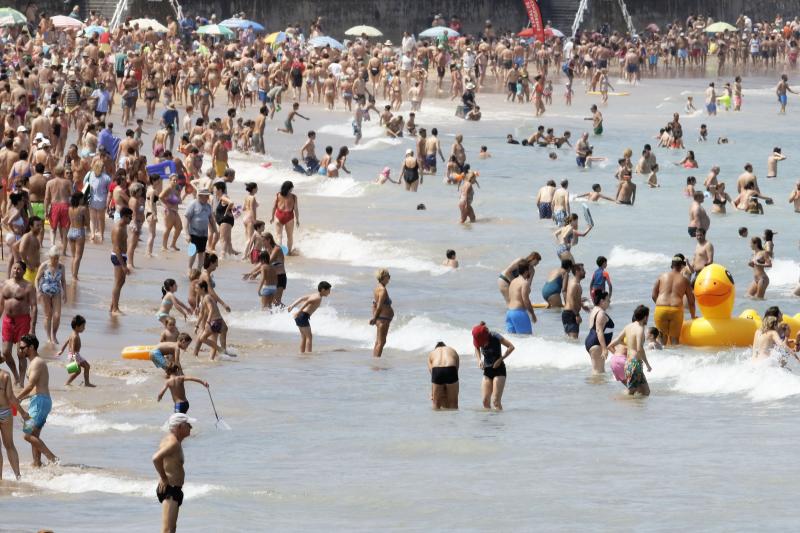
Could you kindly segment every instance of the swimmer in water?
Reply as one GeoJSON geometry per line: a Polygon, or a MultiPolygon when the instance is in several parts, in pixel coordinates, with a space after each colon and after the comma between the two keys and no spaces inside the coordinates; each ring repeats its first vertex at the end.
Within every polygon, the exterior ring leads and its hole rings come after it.
{"type": "Polygon", "coordinates": [[[660,340],[661,334],[657,327],[650,327],[647,329],[646,346],[646,350],[663,350],[663,345],[660,340]]]}
{"type": "Polygon", "coordinates": [[[768,316],[763,319],[761,328],[755,333],[752,348],[752,360],[757,361],[770,358],[773,349],[786,348],[786,343],[780,336],[777,330],[779,323],[779,319],[774,316],[768,316]]]}
{"type": "Polygon", "coordinates": [[[388,167],[384,167],[382,171],[379,174],[375,181],[375,184],[382,185],[388,181],[392,183],[398,184],[401,182],[393,180],[390,176],[392,170],[388,167]]]}
{"type": "Polygon", "coordinates": [[[592,202],[597,202],[602,199],[608,201],[615,202],[615,199],[601,194],[601,186],[598,182],[592,185],[592,191],[587,193],[582,194],[577,196],[577,198],[586,198],[592,202]]]}
{"type": "Polygon", "coordinates": [[[446,250],[446,257],[442,264],[445,266],[455,269],[459,268],[459,263],[456,257],[456,252],[453,250],[446,250]]]}

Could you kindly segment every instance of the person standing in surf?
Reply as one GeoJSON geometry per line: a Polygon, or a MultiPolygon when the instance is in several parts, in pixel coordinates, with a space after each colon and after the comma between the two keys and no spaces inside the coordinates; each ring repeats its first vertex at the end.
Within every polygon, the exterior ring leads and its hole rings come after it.
{"type": "Polygon", "coordinates": [[[473,343],[478,364],[484,375],[481,387],[483,406],[486,409],[502,410],[502,397],[506,381],[507,373],[504,361],[515,349],[514,345],[498,333],[491,332],[483,321],[472,329],[473,343]],[[505,353],[502,353],[502,345],[506,347],[505,353]]]}

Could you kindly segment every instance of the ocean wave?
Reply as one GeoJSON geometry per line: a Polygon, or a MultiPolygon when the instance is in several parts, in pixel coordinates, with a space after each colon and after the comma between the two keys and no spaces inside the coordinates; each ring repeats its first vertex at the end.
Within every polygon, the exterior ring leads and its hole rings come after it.
{"type": "Polygon", "coordinates": [[[363,196],[366,189],[366,185],[350,177],[341,176],[338,178],[325,178],[313,189],[307,192],[311,195],[325,197],[353,198],[363,196]]]}
{"type": "Polygon", "coordinates": [[[75,434],[85,434],[102,433],[110,431],[125,432],[135,431],[145,426],[127,423],[115,423],[104,420],[92,414],[87,413],[79,414],[67,414],[53,413],[48,418],[48,423],[55,426],[71,428],[75,434]]]}
{"type": "MultiPolygon", "coordinates": [[[[94,492],[150,498],[154,497],[157,483],[153,480],[136,479],[104,473],[80,471],[74,472],[74,467],[66,467],[57,466],[50,468],[37,470],[24,473],[24,482],[45,490],[69,494],[78,494],[94,492]]],[[[209,484],[197,484],[187,483],[183,488],[186,499],[203,497],[214,491],[221,490],[221,487],[209,484]]]]}
{"type": "Polygon", "coordinates": [[[778,286],[794,288],[798,283],[800,276],[800,263],[791,260],[783,259],[777,259],[773,261],[773,266],[768,272],[770,282],[770,286],[778,286]]]}
{"type": "Polygon", "coordinates": [[[303,256],[309,258],[343,262],[358,266],[394,268],[414,272],[428,272],[435,275],[445,274],[449,269],[434,262],[412,256],[407,250],[386,241],[366,240],[349,233],[317,231],[303,234],[298,248],[303,256]]]}
{"type": "Polygon", "coordinates": [[[350,147],[350,151],[360,151],[373,149],[377,147],[390,147],[399,146],[404,143],[404,138],[378,137],[350,147]]]}
{"type": "Polygon", "coordinates": [[[650,252],[645,252],[637,249],[624,247],[616,244],[612,249],[608,257],[608,266],[616,268],[621,267],[629,267],[643,269],[648,269],[653,267],[666,268],[670,265],[671,258],[665,254],[650,252]]]}

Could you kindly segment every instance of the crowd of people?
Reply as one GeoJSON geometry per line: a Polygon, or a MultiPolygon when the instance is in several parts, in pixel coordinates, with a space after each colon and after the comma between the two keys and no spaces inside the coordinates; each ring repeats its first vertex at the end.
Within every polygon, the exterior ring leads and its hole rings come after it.
{"type": "MultiPolygon", "coordinates": [[[[168,421],[170,431],[152,459],[159,476],[158,498],[164,507],[164,531],[175,530],[184,479],[182,441],[191,434],[186,382],[209,387],[208,381],[184,374],[181,355],[209,349],[211,359],[235,355],[228,345],[229,328],[222,311],[231,312],[214,279],[214,271],[242,257],[253,266],[243,279],[258,281],[255,299],[261,308],[291,311],[300,334],[300,353],[313,351],[311,318],[333,288],[321,280],[316,291],[286,304],[287,262],[295,252],[295,231],[300,225],[299,200],[292,181],[284,181],[267,211],[259,204],[257,183],[246,183],[244,199],[234,198],[228,188],[236,178],[230,152],[266,153],[275,134],[293,135],[303,107],[351,112],[355,145],[373,111],[388,137],[414,136],[414,147],[406,150],[395,182],[387,165],[379,174],[376,183],[394,182],[413,193],[444,164],[441,180],[458,188],[458,221],[475,222],[474,197],[480,185],[460,135],[456,135],[447,158],[437,128],[417,125],[416,119],[428,97],[459,99],[458,115],[467,120],[482,119],[475,95],[497,89],[509,102],[532,103],[532,114],[541,117],[552,102],[555,81],[564,81],[566,103],[570,105],[575,77],[607,101],[610,68],[634,85],[641,76],[683,75],[692,69],[703,73],[710,57],[720,74],[776,72],[796,68],[799,19],[755,23],[742,15],[733,30],[707,33],[710,18],[699,16],[634,35],[582,32],[574,40],[552,37],[542,43],[495,31],[489,21],[480,36],[417,38],[405,31],[400,43],[359,37],[340,47],[310,45],[300,26],[287,28],[285,41],[271,44],[248,28],[229,41],[186,34],[184,24],[170,17],[165,34],[126,23],[100,34],[62,30],[46,15],[27,26],[3,28],[3,62],[0,66],[0,160],[2,228],[8,253],[7,279],[0,288],[2,316],[2,357],[11,372],[0,371],[0,432],[15,476],[21,476],[13,435],[12,411],[24,418],[23,434],[32,447],[34,467],[58,460],[40,435],[52,407],[47,362],[38,355],[37,327],[71,364],[67,386],[83,375],[83,384],[91,388],[90,364],[79,352],[88,321],[78,313],[70,320],[71,334],[63,344],[57,339],[69,282],[77,283],[86,246],[105,250],[113,277],[108,313],[119,315],[126,278],[153,256],[156,241],[164,254],[179,251],[182,234],[190,251],[186,272],[164,280],[157,318],[164,328],[148,356],[166,377],[158,401],[170,390],[175,412],[168,421]],[[236,251],[232,232],[238,218],[244,228],[246,248],[236,251]],[[173,311],[195,320],[194,332],[182,332],[176,325],[173,311]],[[284,123],[273,133],[266,128],[278,112],[284,123]],[[185,304],[176,294],[181,283],[189,290],[185,304]],[[145,259],[135,253],[143,242],[145,259]]],[[[738,210],[762,214],[772,199],[763,195],[749,162],[736,182],[736,199],[730,197],[715,165],[700,187],[697,178],[687,179],[688,235],[697,241],[692,259],[676,253],[668,271],[657,278],[652,293],[655,328],[647,328],[651,309],[640,305],[619,334],[608,312],[613,290],[606,257],[598,257],[585,298],[582,286],[588,272],[572,251],[594,226],[589,214],[582,232],[579,215],[572,210],[568,180],[548,180],[535,197],[539,218],[553,221],[557,267],[547,274],[540,305],[531,300],[531,282],[543,255],[536,251],[511,263],[497,278],[506,306],[506,331],[516,335],[532,335],[536,307],[560,308],[565,336],[578,340],[584,315],[589,328],[584,342],[594,373],[604,373],[607,361],[629,394],[649,395],[647,351],[678,343],[686,305],[695,317],[691,278],[714,261],[714,247],[707,237],[712,219],[702,205],[710,198],[713,214],[725,214],[728,202],[738,210]]],[[[482,406],[500,410],[507,373],[504,361],[516,349],[513,343],[481,322],[472,329],[474,353],[482,372],[482,406]]],[[[599,183],[581,197],[633,207],[637,197],[633,175],[646,176],[648,187],[658,187],[658,164],[651,144],[645,144],[636,165],[630,148],[618,160],[616,194],[606,197],[599,183]]],[[[458,352],[440,342],[428,357],[433,408],[458,409],[458,352]]],[[[347,169],[348,146],[327,146],[319,159],[314,130],[302,134],[292,171],[334,179],[347,169]]],[[[541,126],[520,144],[534,149],[573,148],[579,168],[606,159],[594,154],[588,131],[572,145],[569,130],[557,137],[553,127],[541,126]]],[[[369,323],[376,328],[373,357],[382,357],[395,313],[388,289],[391,273],[378,269],[369,323]]],[[[774,254],[772,230],[751,239],[754,280],[747,294],[764,299],[774,254]]],[[[788,349],[790,339],[777,309],[767,316],[752,345],[755,359],[768,358],[774,348],[788,349]]],[[[713,115],[720,100],[742,111],[742,80],[738,75],[720,97],[712,83],[706,94],[706,113],[713,115]]],[[[676,113],[658,135],[658,147],[685,149],[680,115],[676,113]]],[[[787,92],[793,92],[784,73],[775,88],[781,112],[786,112],[787,92]]],[[[785,154],[777,146],[768,157],[768,178],[775,178],[785,154]]],[[[603,116],[596,105],[590,108],[591,134],[603,135],[603,116]]],[[[788,199],[800,213],[800,181],[788,199]]],[[[458,269],[455,250],[448,250],[443,264],[458,269]]],[[[698,167],[691,150],[676,165],[698,167]]],[[[307,38],[324,34],[321,20],[315,21],[307,38]]],[[[108,22],[93,14],[85,24],[102,26],[108,22]]],[[[489,147],[483,145],[477,159],[491,158],[489,147]]],[[[709,134],[704,124],[697,135],[703,142],[709,134]]]]}

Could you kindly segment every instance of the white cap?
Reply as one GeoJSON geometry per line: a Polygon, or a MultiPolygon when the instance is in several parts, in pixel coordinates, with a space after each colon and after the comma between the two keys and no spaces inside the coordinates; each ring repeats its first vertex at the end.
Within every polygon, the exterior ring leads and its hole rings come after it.
{"type": "Polygon", "coordinates": [[[16,131],[19,132],[26,132],[28,131],[26,127],[21,125],[21,126],[18,127],[16,131]]]}
{"type": "Polygon", "coordinates": [[[188,423],[191,424],[197,422],[197,420],[193,418],[189,417],[183,413],[175,413],[170,416],[167,423],[170,430],[174,429],[184,423],[188,423]]]}
{"type": "Polygon", "coordinates": [[[45,137],[43,133],[44,132],[38,132],[35,137],[34,140],[34,141],[38,141],[44,139],[45,137]]]}

